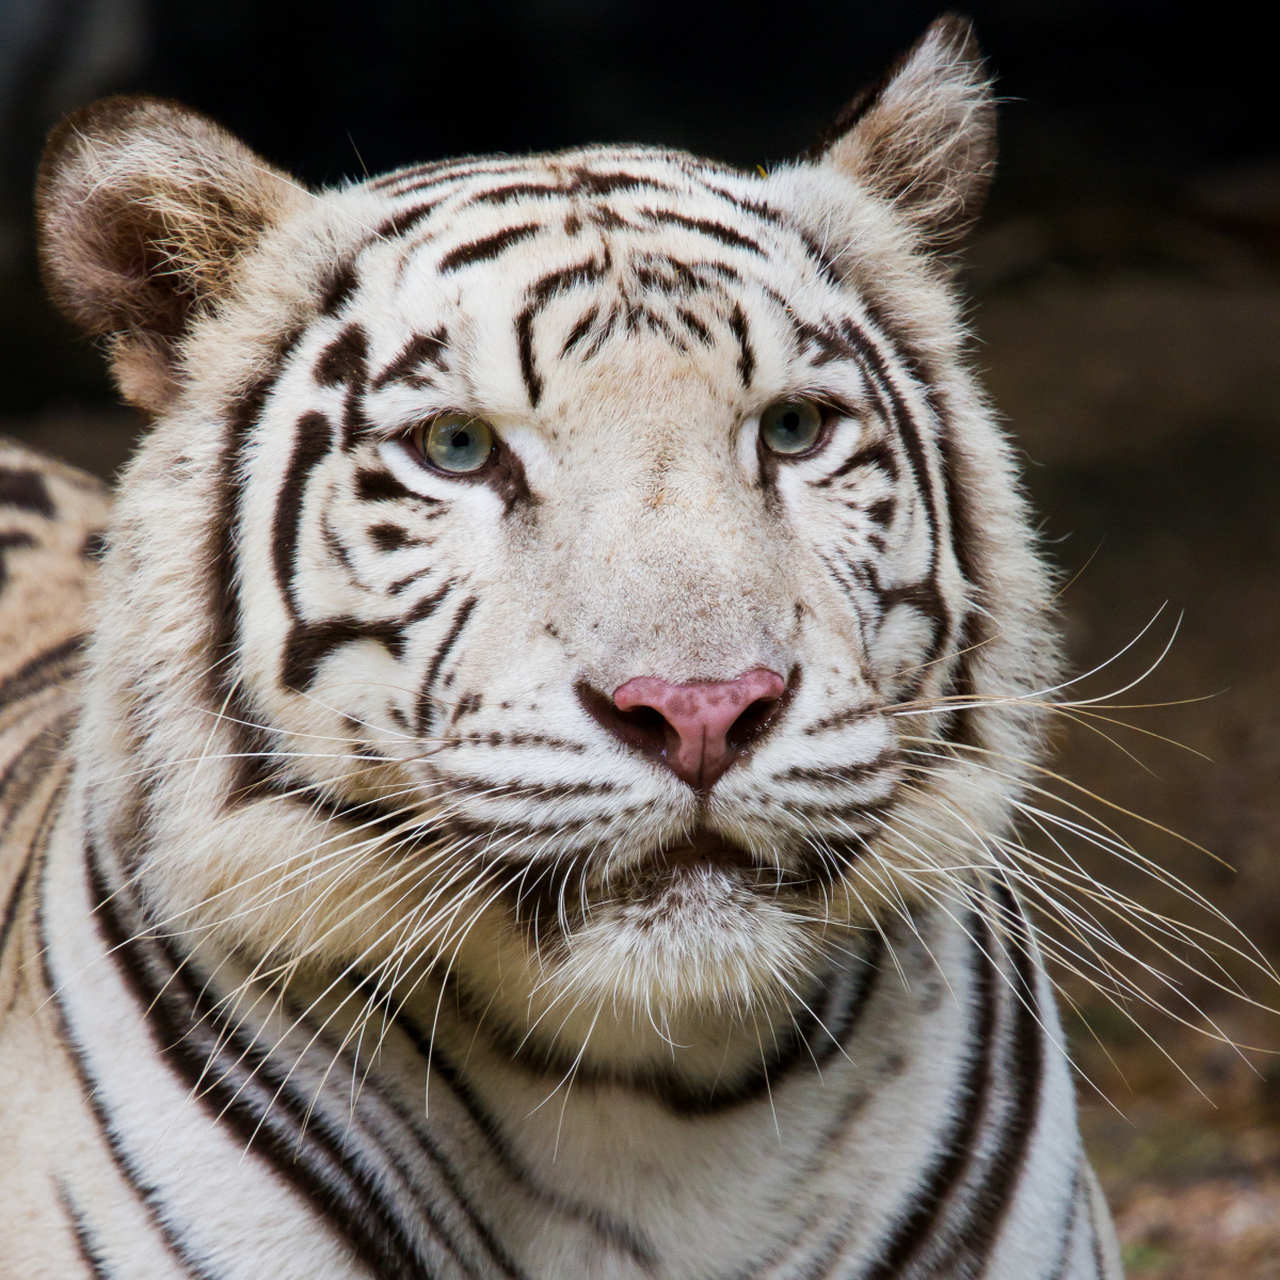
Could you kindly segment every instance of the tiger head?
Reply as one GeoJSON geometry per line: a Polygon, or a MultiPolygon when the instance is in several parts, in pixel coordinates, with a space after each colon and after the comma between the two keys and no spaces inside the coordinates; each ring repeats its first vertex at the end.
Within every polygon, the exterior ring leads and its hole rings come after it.
{"type": "Polygon", "coordinates": [[[52,137],[39,188],[44,260],[52,295],[80,325],[105,338],[121,392],[155,420],[121,483],[90,643],[79,782],[90,838],[119,852],[120,875],[140,886],[155,925],[210,946],[405,988],[442,981],[523,1036],[669,1057],[672,1037],[793,1008],[855,934],[923,899],[946,900],[975,860],[994,860],[1040,727],[1030,698],[1056,668],[1046,584],[1005,444],[966,367],[949,253],[974,216],[992,167],[992,97],[965,23],[942,19],[877,89],[855,100],[810,158],[747,174],[676,152],[623,146],[426,164],[325,192],[304,190],[198,114],[153,99],[109,99],[70,118],[52,137]]]}

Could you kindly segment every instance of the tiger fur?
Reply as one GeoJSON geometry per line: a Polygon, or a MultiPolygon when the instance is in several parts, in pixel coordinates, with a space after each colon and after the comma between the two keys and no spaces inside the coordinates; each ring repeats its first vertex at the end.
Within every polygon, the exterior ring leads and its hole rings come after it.
{"type": "Polygon", "coordinates": [[[0,460],[4,521],[0,1034],[0,1269],[21,1280],[263,1280],[590,1277],[1078,1280],[1121,1275],[1110,1221],[1077,1136],[1071,1076],[1035,935],[998,855],[1018,791],[1041,748],[1040,704],[1059,671],[1049,587],[1007,446],[967,367],[950,254],[979,205],[992,163],[992,97],[967,23],[938,21],[883,83],[853,103],[808,160],[754,175],[647,146],[430,163],[321,193],[306,192],[196,113],[152,99],[109,99],[70,118],[51,138],[38,189],[43,257],[54,300],[107,347],[121,392],[154,420],[113,501],[71,470],[11,447],[0,460]],[[802,450],[767,442],[776,404],[816,432],[802,450]],[[728,691],[750,703],[718,738],[707,708],[728,691]],[[454,420],[440,449],[479,449],[469,471],[419,447],[454,420]]]}

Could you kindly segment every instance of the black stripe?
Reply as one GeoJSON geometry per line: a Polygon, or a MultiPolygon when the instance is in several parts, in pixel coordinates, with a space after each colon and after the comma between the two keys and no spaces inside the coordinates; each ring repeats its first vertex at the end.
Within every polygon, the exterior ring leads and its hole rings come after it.
{"type": "Polygon", "coordinates": [[[676,313],[682,324],[705,345],[710,346],[713,341],[711,333],[707,326],[691,312],[684,308],[677,308],[676,313]]]}
{"type": "Polygon", "coordinates": [[[997,882],[994,892],[1000,903],[998,910],[1005,925],[1003,940],[1015,963],[1011,990],[1005,996],[1013,1006],[1013,1024],[1008,1037],[1012,1044],[1005,1066],[1013,1092],[1013,1103],[1003,1122],[998,1142],[983,1179],[968,1205],[967,1219],[957,1233],[949,1253],[936,1264],[938,1275],[982,1274],[1013,1201],[1019,1177],[1032,1141],[1042,1093],[1044,1037],[1036,991],[1037,968],[1023,932],[1031,927],[1007,887],[997,882]]]}
{"type": "Polygon", "coordinates": [[[500,255],[508,248],[534,235],[542,229],[542,224],[533,223],[519,225],[457,247],[443,256],[438,264],[438,270],[441,274],[454,271],[464,266],[490,260],[500,255]]]}
{"type": "Polygon", "coordinates": [[[364,640],[372,640],[383,645],[395,660],[402,658],[407,640],[407,629],[431,616],[452,590],[455,584],[450,578],[435,592],[417,603],[403,618],[364,620],[348,616],[336,617],[310,622],[296,621],[283,647],[280,682],[283,687],[295,691],[305,690],[314,680],[320,664],[335,650],[345,645],[364,640]]]}
{"type": "Polygon", "coordinates": [[[967,1066],[957,1088],[958,1105],[949,1125],[941,1132],[933,1167],[902,1214],[877,1260],[863,1274],[860,1280],[905,1280],[910,1265],[929,1246],[948,1199],[961,1184],[974,1157],[980,1119],[987,1106],[992,1084],[996,1015],[995,966],[988,956],[992,934],[985,921],[975,914],[972,925],[977,1013],[969,1043],[967,1066]]]}
{"type": "Polygon", "coordinates": [[[542,196],[567,195],[565,187],[529,181],[518,181],[484,191],[468,198],[466,204],[503,204],[519,198],[528,196],[537,197],[542,196]]]}
{"type": "Polygon", "coordinates": [[[882,440],[873,443],[855,452],[834,470],[818,480],[811,482],[814,488],[827,488],[836,480],[844,477],[857,468],[874,465],[883,470],[891,481],[896,482],[899,474],[897,460],[888,442],[882,440]]]}
{"type": "MultiPolygon", "coordinates": [[[[434,200],[421,203],[399,212],[386,219],[377,229],[376,237],[382,239],[398,238],[413,229],[448,197],[441,197],[434,200]]],[[[410,188],[397,194],[404,195],[409,193],[410,188]]]]}
{"type": "MultiPolygon", "coordinates": [[[[1047,1280],[1064,1280],[1066,1269],[1073,1252],[1074,1238],[1079,1215],[1081,1195],[1087,1193],[1081,1168],[1081,1157],[1078,1156],[1067,1209],[1059,1236],[1058,1256],[1053,1269],[1047,1280]]],[[[1103,1274],[1100,1270],[1098,1280],[1102,1280],[1103,1274]]]]}
{"type": "Polygon", "coordinates": [[[157,1191],[146,1184],[118,1136],[118,1127],[105,1107],[100,1086],[90,1070],[85,1051],[73,1034],[58,984],[54,981],[50,966],[51,954],[42,906],[36,920],[39,936],[39,953],[44,988],[48,991],[53,1015],[55,1033],[77,1080],[81,1096],[95,1123],[114,1166],[122,1181],[135,1198],[154,1231],[180,1270],[192,1280],[219,1280],[194,1257],[185,1244],[169,1226],[164,1204],[157,1191]]]}
{"type": "MultiPolygon", "coordinates": [[[[290,1085],[287,1064],[279,1065],[239,1026],[220,1017],[206,983],[192,973],[189,958],[171,953],[163,940],[144,938],[139,921],[123,922],[129,902],[123,889],[111,891],[90,849],[87,858],[95,911],[107,948],[141,1009],[145,1010],[155,1050],[215,1118],[249,1148],[270,1161],[278,1173],[346,1240],[359,1260],[383,1280],[420,1280],[433,1274],[430,1263],[386,1201],[380,1181],[351,1142],[355,1122],[339,1130],[290,1085]]],[[[452,1253],[466,1274],[477,1276],[431,1204],[418,1202],[424,1225],[431,1228],[434,1240],[452,1253]]],[[[513,1274],[497,1255],[492,1259],[505,1274],[513,1274]]]]}
{"type": "Polygon", "coordinates": [[[389,523],[382,523],[369,527],[366,533],[379,551],[391,552],[409,545],[422,545],[420,540],[413,538],[400,526],[389,523]]]}
{"type": "Polygon", "coordinates": [[[277,586],[292,617],[297,617],[298,603],[293,588],[296,553],[299,542],[306,486],[311,472],[330,452],[333,442],[331,425],[322,413],[312,411],[303,415],[296,424],[294,450],[280,488],[273,522],[272,555],[277,586]]]}
{"type": "Polygon", "coordinates": [[[919,425],[909,410],[893,378],[886,360],[869,335],[849,319],[842,324],[843,334],[862,360],[867,379],[878,396],[886,397],[893,420],[904,443],[913,477],[925,508],[930,534],[930,569],[929,586],[933,599],[931,611],[938,620],[930,650],[918,669],[918,680],[922,681],[931,664],[940,656],[952,631],[952,617],[937,584],[937,567],[941,530],[937,498],[929,471],[923,437],[919,425]]]}
{"type": "Polygon", "coordinates": [[[755,356],[750,343],[747,320],[739,304],[735,302],[733,309],[728,318],[728,324],[738,344],[740,352],[737,367],[743,386],[750,387],[756,364],[755,356]]]}
{"type": "Polygon", "coordinates": [[[0,506],[9,506],[51,519],[55,516],[55,509],[43,475],[34,469],[16,469],[0,466],[0,506]]]}
{"type": "Polygon", "coordinates": [[[355,475],[355,496],[359,501],[370,502],[391,500],[396,501],[410,499],[429,506],[442,505],[440,500],[418,494],[406,487],[388,471],[382,470],[360,469],[355,475]]]}
{"type": "Polygon", "coordinates": [[[889,748],[870,761],[823,767],[794,766],[774,775],[775,781],[805,781],[833,785],[850,782],[864,782],[876,779],[891,765],[898,761],[897,748],[889,748]]]}
{"type": "Polygon", "coordinates": [[[527,294],[538,310],[552,299],[578,286],[596,282],[608,273],[612,266],[612,258],[607,246],[599,262],[594,257],[568,267],[558,269],[545,275],[527,289],[527,294]]]}
{"type": "Polygon", "coordinates": [[[418,695],[415,720],[417,730],[420,734],[426,731],[432,717],[434,709],[432,698],[435,683],[445,659],[454,646],[478,602],[478,598],[473,596],[467,598],[458,609],[450,628],[433,657],[418,695]]]}
{"type": "MultiPolygon", "coordinates": [[[[432,1070],[444,1081],[465,1111],[503,1171],[526,1192],[557,1212],[585,1225],[596,1233],[604,1243],[628,1254],[645,1269],[654,1269],[659,1260],[652,1247],[628,1225],[598,1208],[574,1202],[542,1186],[519,1156],[498,1121],[486,1108],[455,1065],[401,1010],[392,1014],[391,1021],[410,1041],[432,1070]]],[[[380,1003],[390,1010],[390,1001],[379,995],[380,1003]]]]}
{"type": "Polygon", "coordinates": [[[668,210],[641,208],[640,213],[653,224],[676,225],[712,238],[728,246],[747,250],[762,257],[767,255],[759,243],[721,223],[706,219],[693,218],[668,210]]]}
{"type": "Polygon", "coordinates": [[[314,372],[317,382],[324,386],[344,384],[363,383],[366,378],[367,368],[368,342],[363,327],[355,322],[344,327],[337,337],[324,348],[317,361],[314,372]]]}
{"type": "Polygon", "coordinates": [[[411,386],[418,387],[424,385],[425,380],[416,376],[422,365],[429,361],[443,371],[448,369],[444,354],[448,344],[448,333],[442,325],[431,335],[415,334],[391,364],[373,379],[370,389],[377,391],[394,381],[403,381],[411,386]]]}
{"type": "Polygon", "coordinates": [[[233,772],[230,796],[245,795],[269,776],[266,760],[268,745],[264,732],[253,727],[256,718],[243,693],[237,659],[241,625],[238,574],[238,539],[242,482],[240,471],[247,442],[286,360],[301,336],[301,329],[285,334],[270,357],[268,370],[254,382],[228,413],[218,477],[215,515],[211,525],[208,550],[211,634],[207,705],[225,712],[224,731],[231,735],[233,744],[228,754],[228,766],[233,772]]]}
{"type": "Polygon", "coordinates": [[[77,1206],[63,1181],[58,1178],[56,1186],[59,1201],[72,1229],[80,1259],[95,1280],[112,1280],[112,1275],[103,1258],[98,1244],[90,1230],[83,1214],[77,1206]]]}
{"type": "Polygon", "coordinates": [[[16,702],[34,695],[66,679],[78,669],[77,659],[83,644],[83,636],[73,636],[54,647],[35,656],[0,684],[0,712],[16,702]]]}
{"type": "Polygon", "coordinates": [[[7,551],[12,550],[26,549],[37,545],[35,538],[30,534],[20,531],[0,532],[0,592],[7,584],[8,576],[7,551]]]}
{"type": "Polygon", "coordinates": [[[359,280],[352,262],[344,261],[333,266],[321,283],[321,299],[319,308],[321,315],[334,316],[340,312],[357,288],[359,280]]]}
{"type": "MultiPolygon", "coordinates": [[[[46,780],[75,721],[75,712],[67,712],[37,732],[10,761],[0,781],[0,841],[7,836],[14,821],[23,810],[42,782],[46,780]]],[[[57,816],[55,802],[62,792],[56,787],[39,819],[25,858],[13,881],[0,924],[0,958],[4,955],[36,857],[35,851],[57,816]]]]}
{"type": "MultiPolygon", "coordinates": [[[[500,1054],[517,1063],[538,1080],[558,1081],[572,1076],[579,1088],[622,1087],[648,1097],[674,1115],[691,1118],[718,1115],[736,1108],[767,1104],[789,1077],[800,1072],[816,1073],[849,1043],[876,989],[882,968],[882,942],[876,938],[865,956],[852,958],[862,972],[835,1027],[824,1027],[812,1009],[829,1001],[829,992],[842,975],[832,970],[815,997],[774,1040],[773,1052],[731,1084],[718,1078],[709,1085],[692,1086],[678,1072],[653,1066],[633,1071],[594,1066],[551,1043],[536,1043],[524,1028],[505,1025],[488,1004],[478,1004],[451,978],[446,984],[450,1000],[500,1054]]],[[[555,925],[563,904],[571,915],[576,914],[564,893],[564,885],[578,882],[582,865],[576,856],[539,868],[525,860],[499,855],[483,859],[479,864],[508,878],[523,869],[528,875],[537,870],[537,877],[520,885],[516,898],[516,924],[529,925],[532,917],[518,915],[518,906],[525,901],[533,903],[539,922],[555,925]]],[[[459,833],[492,837],[503,832],[498,826],[470,830],[455,818],[448,825],[459,833]]],[[[587,823],[563,823],[550,828],[562,832],[587,823]]],[[[522,835],[540,828],[523,824],[512,833],[522,835]]]]}
{"type": "Polygon", "coordinates": [[[523,309],[516,321],[517,346],[522,377],[532,407],[536,409],[543,390],[543,383],[535,368],[532,343],[532,323],[536,308],[535,304],[530,304],[523,309]]]}
{"type": "Polygon", "coordinates": [[[592,305],[572,329],[563,344],[560,353],[561,357],[565,356],[587,333],[598,316],[598,307],[592,305]]]}

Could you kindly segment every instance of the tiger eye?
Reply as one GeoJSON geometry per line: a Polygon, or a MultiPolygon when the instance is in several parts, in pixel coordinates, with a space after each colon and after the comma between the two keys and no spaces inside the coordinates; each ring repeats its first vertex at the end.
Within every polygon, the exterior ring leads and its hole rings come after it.
{"type": "Polygon", "coordinates": [[[760,417],[760,435],[765,446],[775,453],[784,456],[802,454],[814,446],[823,431],[823,415],[818,405],[809,399],[797,398],[781,400],[766,408],[760,417]]]}
{"type": "Polygon", "coordinates": [[[464,474],[479,470],[490,459],[495,443],[493,430],[484,420],[462,414],[445,414],[415,429],[412,435],[413,444],[420,454],[436,468],[447,473],[464,474]]]}

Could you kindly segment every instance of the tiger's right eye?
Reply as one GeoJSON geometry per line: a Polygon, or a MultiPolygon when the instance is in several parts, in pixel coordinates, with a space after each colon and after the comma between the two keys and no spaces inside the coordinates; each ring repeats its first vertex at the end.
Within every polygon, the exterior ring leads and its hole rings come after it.
{"type": "Polygon", "coordinates": [[[493,430],[483,419],[455,413],[442,415],[416,428],[410,436],[416,452],[435,468],[446,473],[463,474],[477,471],[488,462],[495,448],[495,440],[493,430]]]}

